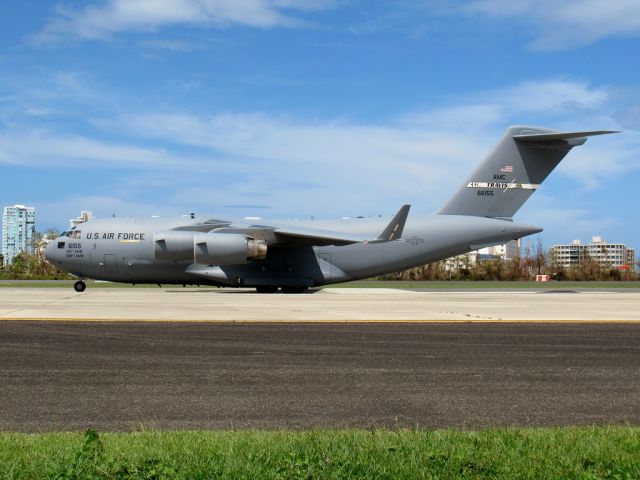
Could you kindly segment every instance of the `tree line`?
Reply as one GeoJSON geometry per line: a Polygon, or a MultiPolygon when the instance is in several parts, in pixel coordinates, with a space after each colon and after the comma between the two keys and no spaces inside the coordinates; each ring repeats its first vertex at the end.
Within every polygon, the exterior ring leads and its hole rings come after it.
{"type": "Polygon", "coordinates": [[[32,242],[33,253],[26,252],[22,252],[15,256],[11,264],[6,264],[5,259],[0,252],[0,279],[37,280],[47,280],[72,279],[73,277],[47,261],[44,256],[44,248],[46,245],[46,239],[50,240],[54,239],[58,236],[58,232],[53,229],[49,229],[44,235],[36,231],[32,242]]]}
{"type": "MultiPolygon", "coordinates": [[[[614,267],[603,265],[596,261],[587,257],[578,265],[567,268],[555,265],[548,252],[547,253],[539,242],[533,249],[529,245],[522,256],[512,259],[497,258],[473,261],[471,255],[464,255],[419,266],[398,272],[375,277],[380,280],[427,281],[431,280],[484,281],[533,281],[538,274],[550,275],[551,279],[561,281],[623,281],[640,280],[640,274],[632,270],[622,271],[614,267]]],[[[11,265],[4,265],[0,254],[0,279],[71,279],[72,277],[46,260],[42,248],[36,248],[34,253],[21,253],[14,258],[11,265]]],[[[640,271],[640,259],[637,264],[640,271]]]]}
{"type": "Polygon", "coordinates": [[[13,258],[13,262],[9,265],[4,265],[4,259],[0,259],[0,264],[2,264],[2,268],[0,268],[0,279],[38,280],[48,280],[71,279],[73,277],[64,272],[46,260],[41,252],[31,253],[22,252],[13,258]]]}
{"type": "MultiPolygon", "coordinates": [[[[532,281],[536,279],[536,275],[549,275],[552,280],[565,281],[625,281],[640,280],[640,273],[636,273],[631,265],[630,271],[623,271],[612,266],[604,265],[588,257],[584,258],[581,263],[567,268],[554,264],[550,255],[539,242],[533,249],[527,246],[523,255],[512,259],[493,258],[486,260],[473,261],[472,256],[468,254],[415,267],[403,271],[375,277],[380,280],[422,281],[441,281],[445,280],[468,281],[532,281]]],[[[640,260],[636,264],[640,272],[640,260]]]]}

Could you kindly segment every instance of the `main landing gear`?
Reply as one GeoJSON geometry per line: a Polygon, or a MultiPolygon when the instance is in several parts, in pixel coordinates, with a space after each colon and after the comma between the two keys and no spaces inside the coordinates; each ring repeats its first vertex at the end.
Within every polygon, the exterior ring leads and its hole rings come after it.
{"type": "Polygon", "coordinates": [[[268,294],[277,293],[278,291],[278,287],[276,286],[257,286],[256,289],[257,293],[263,293],[268,294]]]}
{"type": "Polygon", "coordinates": [[[73,287],[76,292],[80,293],[85,291],[86,287],[86,285],[84,281],[80,280],[76,282],[75,282],[73,287]]]}
{"type": "Polygon", "coordinates": [[[289,294],[297,294],[302,293],[308,290],[308,287],[300,286],[288,286],[286,287],[281,287],[282,293],[289,294]]]}
{"type": "Polygon", "coordinates": [[[261,293],[270,294],[277,293],[279,288],[281,288],[282,293],[289,294],[295,294],[302,293],[308,290],[308,287],[302,286],[285,286],[281,287],[275,286],[257,286],[256,289],[257,293],[261,293]]]}

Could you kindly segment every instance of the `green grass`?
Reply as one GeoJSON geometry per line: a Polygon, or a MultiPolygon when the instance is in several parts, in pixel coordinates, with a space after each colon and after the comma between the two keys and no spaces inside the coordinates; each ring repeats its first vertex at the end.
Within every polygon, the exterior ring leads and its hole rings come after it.
{"type": "Polygon", "coordinates": [[[387,288],[410,289],[519,289],[575,289],[594,288],[598,289],[607,288],[640,288],[640,281],[556,281],[540,283],[524,281],[385,281],[363,280],[331,285],[323,288],[387,288]]]}
{"type": "Polygon", "coordinates": [[[0,479],[208,479],[212,478],[265,479],[363,478],[378,479],[427,478],[467,478],[626,479],[640,478],[640,429],[624,427],[569,427],[554,429],[493,429],[481,431],[369,431],[357,430],[293,432],[287,431],[156,432],[87,434],[65,433],[37,434],[0,434],[0,479]]]}
{"type": "MultiPolygon", "coordinates": [[[[0,288],[63,288],[72,289],[74,281],[41,281],[37,282],[29,281],[21,281],[18,283],[11,283],[7,281],[0,280],[0,288]]],[[[158,288],[157,284],[138,284],[134,285],[123,283],[101,282],[95,282],[90,280],[86,282],[88,288],[158,288]]],[[[178,287],[182,288],[181,285],[162,284],[163,287],[178,287]]],[[[216,287],[207,287],[211,289],[216,287]]]]}
{"type": "MultiPolygon", "coordinates": [[[[459,289],[540,289],[544,290],[553,289],[611,289],[640,288],[640,281],[556,281],[545,283],[541,283],[521,281],[386,281],[362,280],[324,286],[320,288],[384,288],[407,289],[434,289],[438,290],[459,289]]],[[[44,281],[40,282],[22,281],[18,283],[12,283],[0,279],[0,287],[21,288],[72,288],[72,282],[66,281],[44,281]]],[[[87,288],[158,288],[156,284],[141,284],[135,285],[119,283],[87,281],[87,288]]],[[[180,287],[181,285],[162,284],[163,288],[180,287]]],[[[201,288],[216,288],[203,285],[201,288]]],[[[199,288],[195,286],[187,286],[187,288],[199,288]]]]}

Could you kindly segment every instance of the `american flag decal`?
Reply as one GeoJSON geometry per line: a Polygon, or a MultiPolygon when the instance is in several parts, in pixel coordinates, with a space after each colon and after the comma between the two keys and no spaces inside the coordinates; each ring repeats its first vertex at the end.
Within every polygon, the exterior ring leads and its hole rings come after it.
{"type": "Polygon", "coordinates": [[[513,171],[513,166],[511,165],[507,165],[503,167],[499,170],[502,172],[508,173],[512,173],[513,171]]]}

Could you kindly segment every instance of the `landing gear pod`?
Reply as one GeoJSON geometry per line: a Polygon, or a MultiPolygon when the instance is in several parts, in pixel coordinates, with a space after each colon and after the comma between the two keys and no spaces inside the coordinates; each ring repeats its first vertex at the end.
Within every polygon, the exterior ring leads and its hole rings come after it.
{"type": "Polygon", "coordinates": [[[194,237],[193,254],[195,263],[207,265],[225,265],[244,264],[256,260],[264,259],[267,254],[267,245],[265,241],[238,234],[220,234],[210,233],[208,234],[196,234],[194,237]]]}

